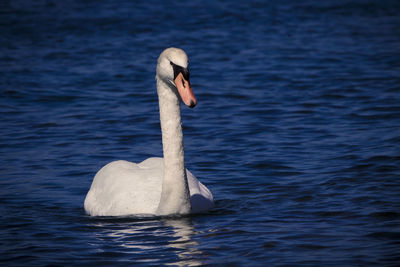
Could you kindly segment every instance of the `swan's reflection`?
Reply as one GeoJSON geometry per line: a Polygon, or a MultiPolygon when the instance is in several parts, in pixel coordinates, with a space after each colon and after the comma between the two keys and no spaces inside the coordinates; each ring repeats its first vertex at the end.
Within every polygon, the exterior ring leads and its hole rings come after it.
{"type": "Polygon", "coordinates": [[[198,248],[199,243],[192,239],[194,232],[194,228],[190,217],[182,217],[180,218],[167,218],[160,220],[137,220],[131,221],[128,219],[102,221],[102,220],[97,221],[94,225],[97,229],[102,229],[97,234],[97,238],[101,239],[102,243],[111,243],[120,247],[123,253],[135,254],[134,260],[142,262],[147,262],[160,263],[168,265],[187,266],[195,266],[202,265],[202,260],[205,256],[198,248]],[[175,255],[168,255],[172,251],[175,255]]]}
{"type": "Polygon", "coordinates": [[[174,232],[172,236],[176,238],[176,239],[169,242],[168,246],[174,248],[177,252],[178,258],[179,256],[179,261],[170,263],[167,265],[190,266],[197,266],[203,263],[198,259],[202,259],[202,252],[198,248],[199,243],[191,239],[194,233],[194,229],[190,218],[181,218],[177,219],[169,219],[163,220],[165,225],[170,227],[174,232]]]}

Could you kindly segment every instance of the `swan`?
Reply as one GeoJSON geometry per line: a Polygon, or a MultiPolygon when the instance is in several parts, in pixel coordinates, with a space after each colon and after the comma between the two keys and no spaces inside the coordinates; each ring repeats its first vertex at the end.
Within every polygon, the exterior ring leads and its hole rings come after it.
{"type": "Polygon", "coordinates": [[[156,78],[162,136],[163,152],[163,158],[152,157],[138,164],[122,160],[114,161],[104,166],[98,171],[93,180],[84,202],[84,208],[87,214],[95,216],[158,215],[175,215],[205,212],[214,207],[213,195],[210,190],[197,179],[185,166],[184,158],[183,139],[180,111],[180,101],[190,108],[194,107],[197,103],[189,81],[190,75],[188,67],[188,57],[182,49],[176,48],[167,48],[160,55],[157,63],[156,78]]]}

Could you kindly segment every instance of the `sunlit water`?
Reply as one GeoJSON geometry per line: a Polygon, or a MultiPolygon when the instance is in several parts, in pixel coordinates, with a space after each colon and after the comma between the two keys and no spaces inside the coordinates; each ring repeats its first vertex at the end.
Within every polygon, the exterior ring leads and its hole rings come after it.
{"type": "Polygon", "coordinates": [[[400,261],[400,8],[398,1],[245,1],[241,4],[225,1],[142,1],[15,1],[3,1],[0,5],[0,113],[0,260],[2,266],[88,265],[111,266],[134,264],[197,265],[255,265],[374,266],[397,265],[400,261]],[[139,162],[148,157],[162,155],[155,77],[156,60],[161,51],[170,45],[184,48],[190,57],[191,79],[199,104],[194,110],[182,107],[186,166],[213,191],[217,207],[207,214],[178,218],[93,218],[85,215],[83,201],[96,171],[111,160],[122,159],[139,162]]]}

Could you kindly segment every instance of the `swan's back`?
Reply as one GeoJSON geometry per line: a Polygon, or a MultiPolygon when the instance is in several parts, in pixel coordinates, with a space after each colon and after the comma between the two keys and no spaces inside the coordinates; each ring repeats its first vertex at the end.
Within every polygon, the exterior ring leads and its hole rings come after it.
{"type": "Polygon", "coordinates": [[[99,170],[94,179],[91,187],[87,195],[84,206],[86,211],[91,215],[100,216],[119,216],[131,214],[155,214],[160,199],[162,179],[163,175],[162,161],[155,158],[151,158],[139,164],[121,160],[109,163],[99,170]]]}
{"type": "MultiPolygon", "coordinates": [[[[136,214],[156,214],[161,195],[164,166],[163,158],[150,158],[138,164],[122,160],[111,162],[98,171],[94,179],[91,187],[86,197],[84,205],[86,212],[93,216],[120,216],[136,214]]],[[[213,207],[213,197],[211,193],[193,174],[186,169],[192,206],[192,212],[196,213],[205,211],[213,207]]]]}

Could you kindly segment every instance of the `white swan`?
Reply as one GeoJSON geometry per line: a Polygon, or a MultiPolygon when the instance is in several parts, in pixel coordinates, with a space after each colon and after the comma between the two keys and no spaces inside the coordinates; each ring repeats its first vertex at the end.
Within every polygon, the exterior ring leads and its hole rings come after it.
{"type": "Polygon", "coordinates": [[[120,160],[109,163],[99,170],[94,178],[90,189],[86,197],[84,204],[85,211],[91,216],[119,216],[143,214],[164,215],[197,213],[207,211],[214,206],[213,196],[209,189],[196,179],[194,175],[185,168],[180,109],[180,98],[188,106],[192,108],[196,105],[197,101],[192,91],[189,80],[188,59],[186,54],[183,50],[176,48],[168,48],[162,52],[158,59],[156,79],[159,104],[164,158],[150,158],[138,164],[120,160]]]}

